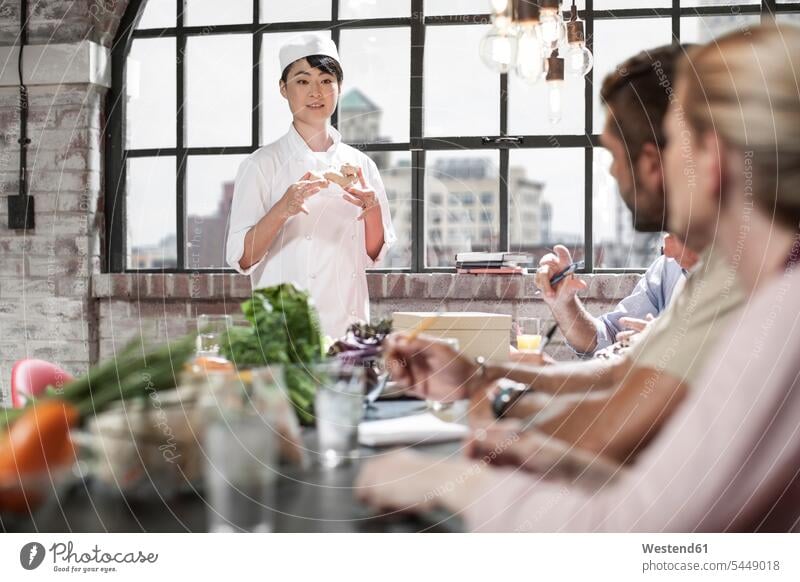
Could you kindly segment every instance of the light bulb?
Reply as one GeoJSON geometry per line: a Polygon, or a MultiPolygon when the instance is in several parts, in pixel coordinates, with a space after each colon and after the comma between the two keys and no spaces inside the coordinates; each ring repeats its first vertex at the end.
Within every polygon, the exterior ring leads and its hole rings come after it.
{"type": "Polygon", "coordinates": [[[501,74],[506,73],[510,70],[516,58],[517,44],[516,36],[494,25],[482,40],[480,46],[480,55],[483,61],[490,69],[501,74]]]}
{"type": "Polygon", "coordinates": [[[545,16],[558,15],[560,11],[560,2],[550,1],[552,2],[538,2],[540,9],[540,15],[545,16]]]}
{"type": "Polygon", "coordinates": [[[534,26],[524,28],[518,40],[516,74],[529,83],[536,83],[541,77],[544,71],[544,55],[542,49],[542,44],[538,28],[534,26]]]}
{"type": "Polygon", "coordinates": [[[582,77],[589,73],[593,67],[593,56],[590,50],[580,43],[571,44],[566,56],[566,65],[568,74],[575,77],[582,77]]]}
{"type": "Polygon", "coordinates": [[[547,48],[552,48],[564,41],[566,33],[564,24],[559,13],[555,13],[549,12],[542,12],[540,18],[540,33],[542,40],[547,48]]]}
{"type": "Polygon", "coordinates": [[[508,7],[510,0],[490,0],[491,9],[494,14],[498,14],[505,13],[508,7]]]}
{"type": "Polygon", "coordinates": [[[562,118],[562,87],[563,81],[548,81],[548,119],[553,124],[559,124],[562,118]]]}

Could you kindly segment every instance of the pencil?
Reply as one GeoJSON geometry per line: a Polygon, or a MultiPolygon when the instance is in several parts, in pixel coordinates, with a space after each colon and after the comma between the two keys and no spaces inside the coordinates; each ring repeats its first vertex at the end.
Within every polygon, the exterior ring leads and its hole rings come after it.
{"type": "Polygon", "coordinates": [[[419,335],[431,327],[433,324],[439,317],[441,313],[439,311],[433,315],[426,317],[418,322],[406,335],[407,340],[412,341],[416,339],[419,335]]]}

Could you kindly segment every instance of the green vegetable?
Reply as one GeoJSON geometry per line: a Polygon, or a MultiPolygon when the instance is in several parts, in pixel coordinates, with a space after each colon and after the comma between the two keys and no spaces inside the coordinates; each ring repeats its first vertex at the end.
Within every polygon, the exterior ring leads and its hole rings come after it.
{"type": "Polygon", "coordinates": [[[318,315],[308,293],[299,289],[292,284],[282,284],[275,286],[254,290],[252,298],[242,303],[241,310],[252,326],[231,328],[221,342],[221,354],[235,364],[239,369],[276,364],[286,365],[285,374],[289,395],[301,422],[309,425],[313,420],[313,404],[316,384],[305,369],[306,365],[321,361],[324,356],[322,335],[318,315]]]}

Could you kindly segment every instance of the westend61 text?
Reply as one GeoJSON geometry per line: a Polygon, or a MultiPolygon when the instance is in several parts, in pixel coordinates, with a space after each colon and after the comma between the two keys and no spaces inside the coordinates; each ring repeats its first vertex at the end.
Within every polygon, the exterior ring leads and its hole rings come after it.
{"type": "Polygon", "coordinates": [[[707,544],[701,544],[678,545],[674,545],[668,544],[664,545],[646,544],[642,544],[643,553],[647,554],[652,553],[691,554],[708,553],[708,549],[707,544]]]}

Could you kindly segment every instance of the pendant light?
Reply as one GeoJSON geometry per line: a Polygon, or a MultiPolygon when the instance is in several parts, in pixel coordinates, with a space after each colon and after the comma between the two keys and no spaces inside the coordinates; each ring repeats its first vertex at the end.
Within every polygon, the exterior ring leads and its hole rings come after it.
{"type": "Polygon", "coordinates": [[[489,0],[493,25],[482,40],[480,46],[480,55],[483,61],[491,70],[503,74],[513,71],[518,77],[531,84],[539,83],[544,77],[548,87],[548,116],[553,123],[558,123],[562,117],[561,95],[566,73],[569,79],[579,78],[589,73],[593,66],[593,55],[586,45],[584,22],[579,19],[575,0],[573,0],[569,21],[563,22],[562,0],[489,0]]]}

